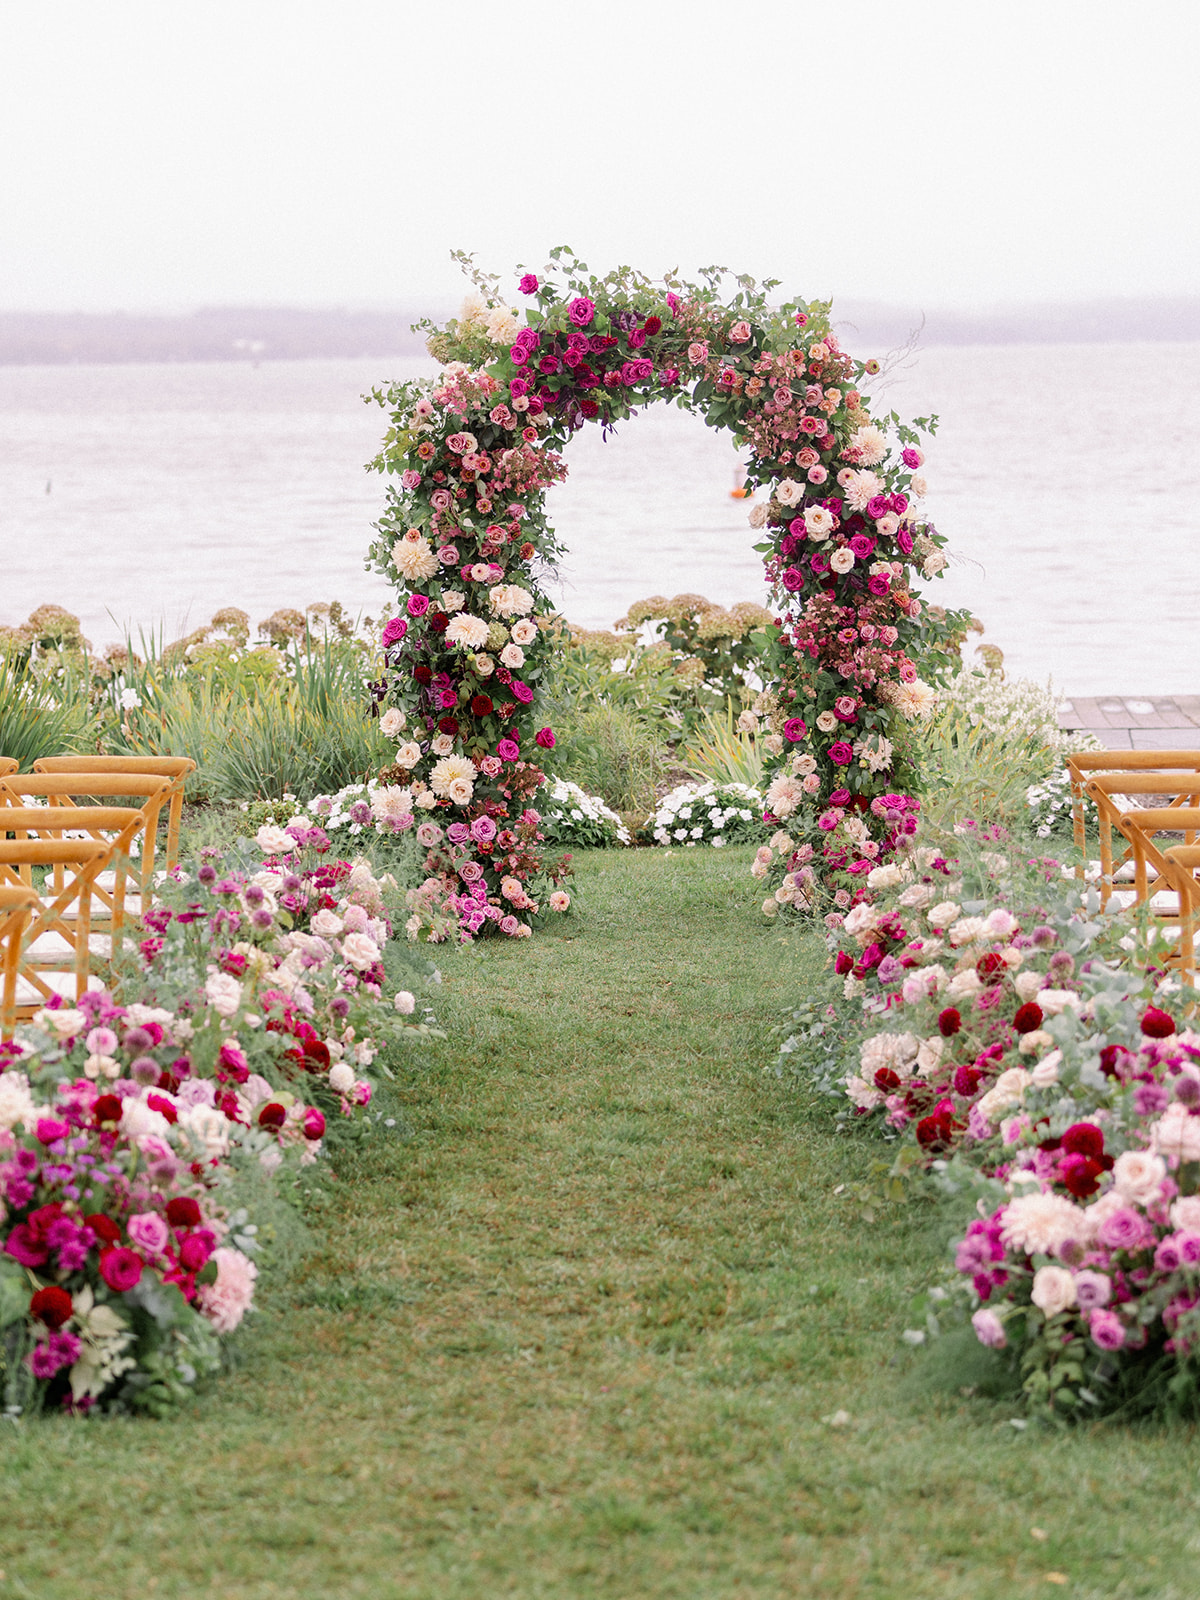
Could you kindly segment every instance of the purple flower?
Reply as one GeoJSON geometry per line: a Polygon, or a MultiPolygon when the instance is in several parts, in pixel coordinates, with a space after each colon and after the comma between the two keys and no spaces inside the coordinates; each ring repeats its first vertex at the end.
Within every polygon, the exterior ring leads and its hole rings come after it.
{"type": "Polygon", "coordinates": [[[596,309],[594,302],[585,297],[577,297],[568,304],[567,311],[568,319],[576,327],[586,327],[591,323],[595,315],[596,309]]]}
{"type": "Polygon", "coordinates": [[[467,842],[470,837],[470,830],[466,824],[459,822],[449,824],[446,830],[447,838],[452,844],[462,844],[467,842]]]}
{"type": "Polygon", "coordinates": [[[1105,1274],[1089,1270],[1080,1270],[1075,1275],[1075,1282],[1077,1303],[1082,1310],[1091,1310],[1106,1306],[1111,1295],[1111,1279],[1105,1274]]]}
{"type": "Polygon", "coordinates": [[[485,843],[489,842],[495,838],[497,830],[494,820],[487,816],[482,816],[475,819],[470,826],[470,835],[476,842],[485,843]]]}
{"type": "Polygon", "coordinates": [[[34,1377],[40,1380],[49,1379],[64,1367],[71,1366],[78,1360],[82,1347],[80,1338],[73,1334],[59,1331],[51,1334],[45,1344],[39,1344],[26,1359],[34,1377]]]}
{"type": "Polygon", "coordinates": [[[1157,1083],[1146,1083],[1138,1086],[1134,1093],[1133,1101],[1136,1114],[1140,1117],[1151,1117],[1166,1109],[1170,1099],[1168,1092],[1165,1087],[1157,1083]]]}

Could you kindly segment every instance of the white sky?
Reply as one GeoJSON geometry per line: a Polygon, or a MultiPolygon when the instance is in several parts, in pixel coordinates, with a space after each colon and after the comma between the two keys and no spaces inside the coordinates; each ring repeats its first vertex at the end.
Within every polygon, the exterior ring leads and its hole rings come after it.
{"type": "Polygon", "coordinates": [[[542,262],[549,245],[570,241],[594,269],[628,261],[650,272],[720,261],[802,293],[941,304],[1195,292],[1200,288],[1200,140],[1195,104],[1200,44],[1199,0],[824,0],[728,0],[721,6],[660,0],[211,0],[0,0],[0,309],[168,309],[204,304],[382,304],[459,292],[448,249],[465,247],[493,271],[542,262]]]}

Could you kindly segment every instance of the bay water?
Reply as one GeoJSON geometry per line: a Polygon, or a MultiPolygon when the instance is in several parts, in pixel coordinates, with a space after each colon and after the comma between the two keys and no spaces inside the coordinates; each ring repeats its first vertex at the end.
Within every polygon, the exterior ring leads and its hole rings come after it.
{"type": "MultiPolygon", "coordinates": [[[[246,610],[255,624],[277,608],[333,599],[378,617],[388,606],[389,588],[362,565],[383,500],[383,479],[364,470],[384,431],[386,414],[360,397],[378,383],[436,369],[414,360],[323,361],[0,368],[0,623],[19,623],[37,605],[53,601],[76,613],[97,648],[144,628],[173,639],[229,604],[246,610]]],[[[1053,682],[1068,695],[1195,693],[1200,679],[1195,564],[1200,526],[1200,343],[934,346],[903,360],[875,385],[875,408],[941,418],[927,449],[928,511],[950,540],[948,573],[925,587],[926,599],[972,609],[1012,673],[1053,682]]],[[[551,514],[567,550],[554,590],[567,617],[583,626],[608,627],[638,598],[687,590],[726,604],[765,592],[746,503],[730,497],[738,459],[727,436],[661,404],[622,425],[614,437],[587,428],[568,447],[569,479],[551,493],[551,514]]]]}

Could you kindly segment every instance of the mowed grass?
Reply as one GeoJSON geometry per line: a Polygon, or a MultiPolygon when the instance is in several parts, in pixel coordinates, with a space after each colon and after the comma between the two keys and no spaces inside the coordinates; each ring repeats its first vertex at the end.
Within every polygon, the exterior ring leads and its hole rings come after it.
{"type": "Polygon", "coordinates": [[[769,1072],[777,1014],[823,959],[815,936],[789,944],[761,918],[745,851],[594,853],[579,860],[577,912],[531,941],[444,952],[438,1007],[450,1040],[401,1070],[398,1135],[343,1165],[335,1201],[299,1276],[272,1292],[244,1342],[245,1362],[178,1421],[0,1422],[0,1597],[179,1596],[645,1600],[814,1596],[1010,1600],[1057,1594],[1195,1600],[1200,1591],[1196,1431],[1095,1428],[1059,1434],[1014,1430],[1011,1409],[915,1379],[921,1360],[900,1341],[908,1304],[943,1251],[949,1220],[911,1211],[881,1212],[871,1224],[838,1186],[863,1177],[876,1148],[833,1132],[830,1109],[769,1072]]]}

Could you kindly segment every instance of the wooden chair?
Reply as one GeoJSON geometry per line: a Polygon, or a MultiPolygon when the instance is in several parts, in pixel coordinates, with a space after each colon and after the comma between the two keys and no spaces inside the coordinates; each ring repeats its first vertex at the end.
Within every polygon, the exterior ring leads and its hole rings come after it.
{"type": "MultiPolygon", "coordinates": [[[[122,835],[112,863],[96,883],[93,917],[112,917],[118,898],[123,909],[138,915],[152,896],[158,817],[171,785],[170,778],[137,773],[35,773],[0,776],[0,827],[4,822],[2,808],[24,807],[30,799],[45,799],[46,809],[67,808],[85,812],[111,808],[75,807],[77,798],[143,798],[140,808],[119,808],[122,817],[114,825],[122,835]],[[137,896],[126,899],[126,859],[132,856],[133,838],[140,832],[142,837],[137,896]],[[131,811],[142,820],[132,833],[126,833],[131,811]]],[[[90,824],[78,818],[70,825],[85,828],[98,838],[110,830],[97,819],[90,824]]],[[[56,891],[62,877],[56,874],[56,891]]]]}
{"type": "Polygon", "coordinates": [[[36,838],[8,839],[0,836],[0,890],[19,890],[27,902],[32,892],[37,906],[29,905],[23,936],[18,946],[16,978],[11,1011],[14,1020],[27,1020],[55,994],[77,1001],[89,986],[91,950],[90,909],[94,879],[112,853],[108,843],[92,838],[36,838]],[[27,879],[36,867],[48,867],[54,872],[70,867],[71,878],[57,895],[38,896],[27,879]],[[70,972],[64,972],[58,949],[64,941],[71,953],[70,972]],[[48,957],[38,952],[48,938],[55,948],[48,957]]]}
{"type": "Polygon", "coordinates": [[[15,885],[1,885],[0,890],[0,1041],[11,1036],[15,1027],[19,968],[24,933],[31,914],[41,909],[41,903],[34,889],[15,885]]]}
{"type": "MultiPolygon", "coordinates": [[[[178,856],[179,834],[186,779],[196,768],[197,762],[185,757],[101,756],[60,756],[40,758],[33,764],[34,773],[105,774],[143,774],[171,779],[170,787],[164,798],[168,804],[168,820],[165,867],[169,871],[176,863],[178,856]]],[[[80,793],[92,793],[91,789],[81,789],[80,793]]]]}
{"type": "MultiPolygon", "coordinates": [[[[145,823],[139,808],[97,807],[74,807],[58,805],[39,807],[0,806],[0,833],[13,834],[18,841],[55,839],[90,839],[103,845],[107,853],[92,878],[88,912],[89,923],[104,922],[109,928],[111,937],[93,936],[93,953],[110,955],[112,940],[120,935],[127,909],[137,915],[139,897],[126,895],[127,864],[136,838],[145,823]]],[[[70,863],[55,863],[42,888],[43,899],[54,900],[70,886],[65,867],[70,863]]],[[[26,887],[35,887],[31,867],[18,874],[26,887]]],[[[68,903],[62,914],[68,918],[73,914],[68,903]]]]}
{"type": "MultiPolygon", "coordinates": [[[[1151,772],[1179,775],[1200,772],[1200,750],[1163,750],[1153,751],[1100,750],[1073,752],[1065,758],[1071,789],[1074,842],[1081,856],[1087,859],[1087,847],[1084,799],[1089,778],[1122,774],[1136,775],[1151,772]]],[[[1106,842],[1108,859],[1111,863],[1111,831],[1116,819],[1101,813],[1099,825],[1102,877],[1106,842]]],[[[1152,793],[1171,792],[1172,784],[1168,783],[1157,789],[1125,789],[1125,793],[1148,792],[1152,793]]],[[[1084,869],[1080,865],[1076,875],[1082,876],[1084,869]]],[[[1108,793],[1123,792],[1109,787],[1108,793]]]]}
{"type": "Polygon", "coordinates": [[[15,758],[7,757],[0,757],[0,777],[17,771],[19,767],[19,763],[15,758]]]}
{"type": "MultiPolygon", "coordinates": [[[[1158,769],[1151,771],[1101,773],[1088,778],[1083,785],[1083,793],[1097,807],[1100,856],[1100,888],[1102,904],[1107,909],[1119,875],[1133,863],[1136,873],[1137,848],[1124,850],[1118,857],[1113,854],[1113,828],[1120,830],[1120,817],[1133,813],[1128,798],[1139,795],[1161,797],[1169,809],[1200,806],[1200,768],[1188,773],[1158,769]]],[[[1138,879],[1138,901],[1145,898],[1145,877],[1138,879]]],[[[1155,871],[1162,870],[1155,859],[1155,871]]]]}
{"type": "MultiPolygon", "coordinates": [[[[1200,879],[1196,876],[1200,867],[1200,845],[1194,843],[1171,847],[1164,852],[1165,871],[1163,876],[1170,887],[1179,897],[1179,934],[1178,963],[1181,982],[1193,988],[1197,988],[1196,941],[1197,929],[1200,922],[1200,879]]],[[[1194,1001],[1188,1008],[1189,1014],[1196,1010],[1194,1001]]]]}
{"type": "Polygon", "coordinates": [[[1132,905],[1149,904],[1157,914],[1174,917],[1179,914],[1173,889],[1166,887],[1151,891],[1150,883],[1167,877],[1166,852],[1179,842],[1186,846],[1195,846],[1200,829],[1200,805],[1172,805],[1121,812],[1117,817],[1117,827],[1129,844],[1134,868],[1132,905]],[[1183,839],[1160,842],[1157,835],[1183,833],[1183,839]]]}

